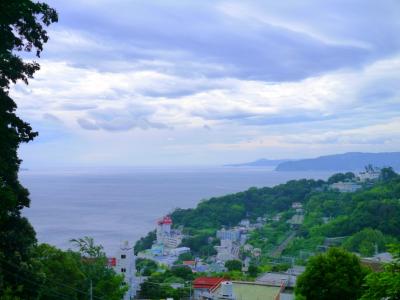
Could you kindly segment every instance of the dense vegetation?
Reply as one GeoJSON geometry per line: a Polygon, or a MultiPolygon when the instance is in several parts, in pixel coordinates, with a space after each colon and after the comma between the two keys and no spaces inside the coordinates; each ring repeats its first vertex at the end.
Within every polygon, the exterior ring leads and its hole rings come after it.
{"type": "Polygon", "coordinates": [[[0,1],[0,201],[0,297],[19,297],[23,299],[32,299],[37,292],[37,283],[40,279],[38,268],[33,259],[33,248],[36,242],[35,232],[27,219],[21,216],[21,210],[30,205],[29,193],[20,183],[18,179],[18,172],[21,161],[17,152],[20,144],[34,139],[37,135],[29,124],[18,117],[15,112],[17,105],[9,95],[10,85],[19,80],[27,82],[40,67],[36,62],[25,62],[14,52],[35,50],[38,57],[48,39],[47,33],[44,28],[57,20],[57,12],[45,4],[28,1],[0,1]],[[23,277],[33,278],[37,281],[23,281],[23,277]]]}
{"type": "Polygon", "coordinates": [[[37,245],[35,232],[27,219],[21,215],[22,209],[30,205],[29,192],[19,183],[18,174],[21,161],[17,152],[20,144],[31,141],[38,135],[31,126],[16,115],[16,104],[9,94],[10,85],[20,80],[28,84],[28,81],[40,67],[38,63],[32,60],[24,61],[17,53],[22,51],[27,52],[33,51],[38,58],[48,38],[46,27],[58,20],[57,12],[46,4],[27,0],[18,0],[8,1],[0,0],[0,299],[14,300],[23,299],[67,299],[72,300],[89,299],[89,285],[93,286],[93,299],[107,299],[114,300],[121,299],[126,290],[121,276],[117,276],[112,269],[107,267],[105,255],[99,246],[94,245],[91,239],[76,240],[80,246],[79,251],[63,251],[46,244],[37,245]]]}
{"type": "Polygon", "coordinates": [[[285,254],[296,255],[301,250],[315,251],[318,245],[322,245],[326,238],[344,237],[340,242],[346,249],[357,252],[365,256],[371,256],[376,251],[381,252],[386,250],[388,244],[398,241],[400,237],[400,177],[390,169],[384,169],[380,180],[372,186],[368,185],[355,193],[340,193],[336,191],[322,191],[313,193],[305,203],[305,218],[304,223],[298,232],[298,236],[286,250],[285,254]]]}
{"type": "Polygon", "coordinates": [[[188,298],[191,290],[189,286],[194,278],[195,277],[190,268],[183,266],[177,266],[163,272],[155,272],[141,285],[140,298],[147,299],[159,299],[172,298],[177,299],[188,298]],[[174,284],[179,284],[180,286],[173,287],[174,284]]]}
{"type": "MultiPolygon", "coordinates": [[[[308,252],[312,254],[319,250],[318,246],[324,246],[326,238],[338,238],[338,245],[342,245],[346,249],[368,256],[373,255],[375,251],[385,251],[387,244],[397,242],[400,236],[400,178],[390,167],[382,170],[380,179],[374,183],[365,183],[359,191],[352,193],[342,193],[338,191],[329,189],[329,184],[341,181],[354,179],[355,175],[351,172],[334,174],[325,182],[321,180],[295,180],[270,188],[251,188],[246,191],[221,197],[212,198],[201,202],[195,209],[177,209],[171,215],[175,226],[183,226],[187,236],[181,245],[190,247],[194,254],[205,257],[215,254],[214,246],[218,244],[219,240],[215,238],[215,232],[223,226],[236,226],[242,219],[247,218],[253,221],[258,217],[267,217],[268,221],[263,227],[252,232],[248,242],[257,248],[261,248],[263,255],[262,264],[275,248],[293,232],[297,235],[282,254],[298,257],[303,253],[308,252]],[[303,204],[305,215],[304,222],[300,228],[292,230],[287,222],[296,213],[291,207],[293,202],[299,202],[303,204]],[[279,214],[280,220],[271,221],[272,217],[279,214]]],[[[135,250],[142,250],[150,247],[156,235],[152,232],[136,244],[135,250]]]]}
{"type": "Polygon", "coordinates": [[[360,263],[359,258],[355,255],[338,248],[331,248],[326,253],[315,256],[311,258],[304,273],[299,276],[296,283],[296,299],[319,300],[330,300],[341,299],[354,300],[359,299],[363,292],[363,282],[364,278],[369,271],[362,267],[360,263]]]}
{"type": "Polygon", "coordinates": [[[385,265],[383,272],[374,273],[370,273],[366,278],[365,290],[363,295],[362,300],[389,299],[400,299],[400,245],[399,244],[390,246],[390,251],[394,257],[394,261],[385,265]]]}
{"type": "Polygon", "coordinates": [[[221,197],[216,197],[199,203],[197,207],[193,209],[177,209],[171,215],[175,226],[183,225],[185,232],[190,236],[183,241],[183,245],[189,247],[197,254],[203,255],[208,254],[213,254],[215,250],[213,246],[218,243],[218,240],[209,238],[215,236],[215,232],[223,226],[236,226],[242,219],[247,218],[254,221],[258,217],[263,217],[268,214],[272,214],[289,210],[294,201],[303,203],[317,190],[323,187],[324,182],[320,180],[304,180],[293,180],[275,187],[251,188],[246,191],[221,197]]]}

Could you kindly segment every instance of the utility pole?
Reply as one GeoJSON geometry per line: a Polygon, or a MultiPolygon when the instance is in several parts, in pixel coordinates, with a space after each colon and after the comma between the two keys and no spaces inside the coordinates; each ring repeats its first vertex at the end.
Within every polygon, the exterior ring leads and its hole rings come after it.
{"type": "Polygon", "coordinates": [[[93,300],[93,291],[92,280],[90,280],[90,300],[93,300]]]}

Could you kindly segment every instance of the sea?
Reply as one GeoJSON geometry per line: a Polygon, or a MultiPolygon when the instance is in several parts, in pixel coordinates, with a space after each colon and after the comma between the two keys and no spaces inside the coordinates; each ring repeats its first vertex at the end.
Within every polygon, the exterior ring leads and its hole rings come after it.
{"type": "Polygon", "coordinates": [[[177,167],[97,168],[80,168],[41,170],[31,169],[21,171],[19,175],[22,184],[30,190],[31,206],[23,210],[23,214],[28,218],[35,228],[39,242],[48,243],[64,249],[73,248],[70,239],[88,236],[93,237],[95,242],[102,245],[108,255],[113,255],[123,241],[128,241],[132,244],[155,228],[157,220],[177,208],[194,208],[201,200],[246,190],[251,187],[273,186],[290,180],[303,178],[326,179],[332,174],[327,172],[279,172],[259,167],[218,167],[177,167]]]}

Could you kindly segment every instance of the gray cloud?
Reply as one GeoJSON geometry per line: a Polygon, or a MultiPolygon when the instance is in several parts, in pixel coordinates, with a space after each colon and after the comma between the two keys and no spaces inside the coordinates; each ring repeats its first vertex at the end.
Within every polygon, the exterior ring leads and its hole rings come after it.
{"type": "Polygon", "coordinates": [[[77,121],[81,128],[88,130],[98,130],[99,128],[99,126],[94,121],[87,119],[82,118],[78,118],[77,121]]]}
{"type": "Polygon", "coordinates": [[[124,109],[101,109],[90,111],[85,118],[78,118],[77,121],[81,128],[88,130],[100,130],[100,129],[108,131],[126,131],[136,128],[145,130],[150,129],[163,129],[172,128],[165,124],[158,122],[154,122],[148,119],[154,111],[148,106],[141,106],[137,105],[124,109]]]}
{"type": "Polygon", "coordinates": [[[97,108],[97,105],[93,104],[88,104],[70,103],[64,103],[60,105],[60,109],[70,111],[75,111],[88,110],[97,108]]]}
{"type": "Polygon", "coordinates": [[[285,6],[275,1],[265,1],[227,2],[239,6],[232,16],[219,8],[227,4],[223,1],[207,1],[182,3],[181,1],[147,2],[118,1],[110,5],[104,1],[83,3],[82,1],[61,3],[57,0],[52,4],[63,13],[63,21],[60,29],[72,29],[83,34],[84,40],[77,39],[75,47],[69,40],[70,46],[64,49],[61,45],[57,46],[57,37],[47,53],[48,57],[65,58],[67,53],[77,63],[91,67],[110,70],[123,68],[123,63],[110,64],[109,61],[138,63],[146,61],[162,60],[170,64],[148,66],[169,73],[191,75],[220,76],[273,81],[299,80],[307,77],[342,68],[357,68],[378,59],[398,52],[400,48],[400,40],[396,37],[400,27],[398,22],[400,7],[397,1],[383,1],[378,4],[367,4],[363,1],[356,0],[338,3],[334,1],[310,1],[306,4],[293,1],[285,6]],[[204,66],[212,64],[223,67],[213,69],[190,65],[193,60],[204,66]],[[80,47],[85,39],[91,39],[84,48],[80,47]],[[253,16],[253,12],[260,12],[260,20],[253,16]],[[305,30],[297,30],[304,24],[305,30]],[[310,30],[318,31],[317,35],[310,30]],[[353,10],[359,12],[355,16],[353,10]],[[240,6],[244,6],[243,13],[240,6]],[[275,17],[270,19],[271,13],[275,17]]]}

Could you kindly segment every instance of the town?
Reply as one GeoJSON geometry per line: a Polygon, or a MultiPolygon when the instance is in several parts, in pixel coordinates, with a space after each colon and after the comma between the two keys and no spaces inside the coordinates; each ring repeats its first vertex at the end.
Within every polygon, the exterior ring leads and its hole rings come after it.
{"type": "MultiPolygon", "coordinates": [[[[232,227],[223,226],[217,230],[214,236],[208,236],[207,243],[212,243],[215,251],[211,254],[194,256],[192,249],[181,244],[187,237],[184,226],[174,226],[172,218],[168,215],[161,218],[156,222],[155,239],[150,248],[139,251],[135,256],[133,247],[127,242],[123,244],[115,257],[109,259],[109,265],[118,273],[124,275],[126,284],[130,287],[125,297],[126,300],[139,296],[141,286],[150,278],[151,272],[145,272],[146,268],[137,269],[136,264],[151,261],[155,263],[154,271],[161,272],[182,268],[194,274],[191,281],[180,281],[166,283],[173,289],[189,288],[190,292],[189,298],[194,300],[207,299],[244,299],[287,300],[294,299],[294,288],[296,284],[297,277],[304,272],[306,259],[301,261],[295,256],[290,257],[282,255],[287,247],[297,236],[305,219],[305,210],[301,202],[293,201],[288,212],[281,212],[258,217],[253,220],[243,219],[232,227]],[[254,233],[268,226],[282,225],[282,222],[286,224],[288,231],[284,237],[269,253],[264,253],[261,248],[254,246],[254,233]],[[273,268],[260,270],[261,261],[267,257],[273,268]]],[[[326,187],[326,191],[335,191],[346,194],[361,189],[363,184],[371,186],[377,181],[380,175],[379,169],[368,166],[365,171],[361,172],[356,176],[351,173],[333,175],[326,187]]],[[[362,262],[367,265],[374,266],[392,261],[392,256],[386,252],[379,253],[377,248],[372,257],[363,257],[362,262]]],[[[322,244],[317,247],[318,251],[324,252],[330,247],[340,244],[343,238],[325,238],[322,244]]],[[[329,218],[323,217],[323,223],[329,223],[329,218]]],[[[263,238],[268,240],[268,235],[263,238]]]]}

